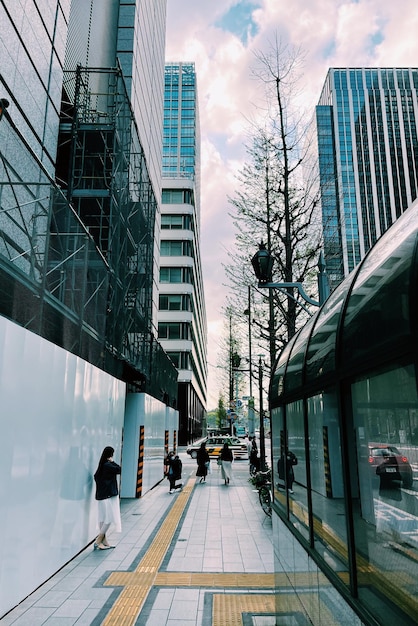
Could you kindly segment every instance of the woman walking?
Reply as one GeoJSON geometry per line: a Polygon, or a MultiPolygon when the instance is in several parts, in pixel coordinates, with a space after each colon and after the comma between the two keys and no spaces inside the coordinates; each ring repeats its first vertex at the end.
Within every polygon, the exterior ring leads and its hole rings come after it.
{"type": "Polygon", "coordinates": [[[210,458],[208,453],[206,449],[206,443],[202,442],[196,456],[198,466],[196,474],[197,477],[201,477],[199,483],[206,482],[206,477],[208,472],[208,468],[210,463],[210,458]]]}
{"type": "Polygon", "coordinates": [[[95,497],[98,502],[98,511],[99,533],[94,544],[94,549],[106,550],[112,548],[107,541],[106,534],[112,523],[115,525],[115,532],[121,532],[121,525],[120,506],[117,481],[116,476],[121,473],[121,467],[113,461],[114,448],[107,446],[103,451],[96,471],[94,477],[96,484],[96,493],[95,497]]]}
{"type": "Polygon", "coordinates": [[[171,494],[175,493],[177,489],[182,489],[182,483],[176,485],[176,481],[181,479],[182,475],[182,462],[178,455],[173,451],[168,454],[168,475],[169,483],[170,487],[169,492],[171,494]]]}
{"type": "Polygon", "coordinates": [[[230,450],[227,442],[225,442],[222,450],[220,455],[222,472],[222,477],[225,481],[225,485],[230,484],[230,479],[232,475],[232,467],[233,455],[232,450],[230,450]]]}

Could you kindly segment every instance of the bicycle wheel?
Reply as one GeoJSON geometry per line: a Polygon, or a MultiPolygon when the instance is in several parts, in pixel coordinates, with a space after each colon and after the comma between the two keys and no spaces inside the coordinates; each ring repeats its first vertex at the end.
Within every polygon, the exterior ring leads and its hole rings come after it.
{"type": "Polygon", "coordinates": [[[271,498],[270,491],[267,486],[262,486],[259,490],[259,500],[262,508],[264,512],[267,516],[271,517],[272,513],[271,504],[271,498]]]}

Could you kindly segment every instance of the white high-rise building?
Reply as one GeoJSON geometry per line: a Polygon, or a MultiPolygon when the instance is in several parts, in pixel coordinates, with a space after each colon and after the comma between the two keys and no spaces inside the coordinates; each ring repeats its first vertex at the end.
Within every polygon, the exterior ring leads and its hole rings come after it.
{"type": "Polygon", "coordinates": [[[162,167],[163,179],[160,248],[160,281],[158,337],[167,353],[179,370],[178,387],[178,406],[180,417],[179,442],[185,444],[201,435],[206,409],[207,379],[207,324],[200,249],[200,133],[196,71],[193,63],[168,63],[165,69],[163,163],[162,167]]]}

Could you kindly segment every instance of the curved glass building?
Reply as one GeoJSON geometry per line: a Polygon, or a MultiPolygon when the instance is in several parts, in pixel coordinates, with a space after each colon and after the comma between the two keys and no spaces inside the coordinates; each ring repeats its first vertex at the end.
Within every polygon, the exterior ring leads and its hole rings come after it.
{"type": "MultiPolygon", "coordinates": [[[[270,395],[274,497],[274,517],[286,523],[275,525],[276,572],[284,562],[295,574],[292,586],[298,587],[298,573],[308,571],[311,586],[305,600],[303,589],[298,591],[306,612],[316,624],[325,581],[339,591],[366,624],[416,624],[418,620],[418,600],[416,582],[418,578],[418,417],[417,372],[418,361],[417,338],[418,329],[417,290],[418,203],[416,201],[378,241],[359,265],[332,294],[326,302],[284,349],[277,363],[271,380],[270,395]],[[297,456],[297,464],[279,474],[280,459],[289,457],[289,450],[297,456]]],[[[284,607],[281,594],[278,601],[284,607]]]]}

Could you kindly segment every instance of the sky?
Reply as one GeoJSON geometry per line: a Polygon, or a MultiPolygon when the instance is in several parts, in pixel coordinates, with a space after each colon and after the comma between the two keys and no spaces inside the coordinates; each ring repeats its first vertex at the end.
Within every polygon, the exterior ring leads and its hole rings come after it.
{"type": "Polygon", "coordinates": [[[235,231],[229,213],[232,209],[227,197],[233,197],[237,187],[236,177],[246,160],[245,146],[250,119],[254,117],[259,99],[259,86],[252,76],[251,69],[255,64],[255,51],[269,51],[276,37],[285,45],[303,48],[305,59],[302,81],[305,107],[314,113],[329,67],[418,67],[418,0],[275,0],[168,0],[167,19],[166,61],[195,62],[197,75],[201,129],[202,186],[201,195],[201,249],[208,324],[208,409],[216,408],[220,390],[220,378],[218,370],[221,340],[224,333],[225,318],[222,311],[229,293],[222,263],[228,263],[227,251],[234,250],[235,231]]]}

